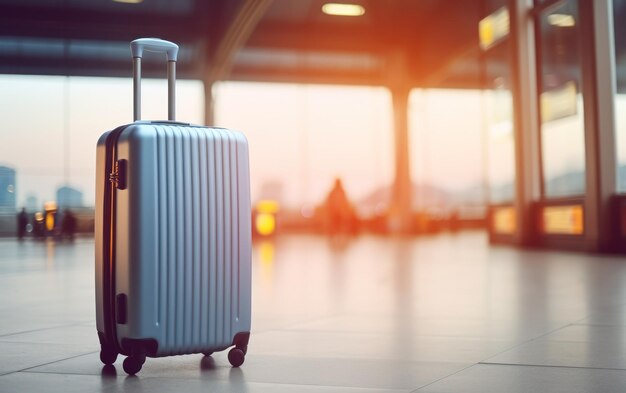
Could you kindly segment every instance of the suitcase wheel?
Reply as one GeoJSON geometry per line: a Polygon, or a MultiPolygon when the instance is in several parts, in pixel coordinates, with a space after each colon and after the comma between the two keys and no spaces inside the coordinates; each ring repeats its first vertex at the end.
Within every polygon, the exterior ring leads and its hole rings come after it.
{"type": "Polygon", "coordinates": [[[130,375],[134,375],[140,371],[146,359],[145,355],[140,356],[129,356],[124,360],[123,364],[123,368],[126,373],[130,375]]]}
{"type": "Polygon", "coordinates": [[[245,358],[245,354],[243,350],[235,347],[230,350],[228,354],[228,359],[231,364],[233,367],[237,367],[241,366],[244,362],[245,358]]]}
{"type": "Polygon", "coordinates": [[[104,365],[112,365],[116,360],[118,355],[117,351],[110,349],[102,347],[100,353],[100,359],[104,365]]]}

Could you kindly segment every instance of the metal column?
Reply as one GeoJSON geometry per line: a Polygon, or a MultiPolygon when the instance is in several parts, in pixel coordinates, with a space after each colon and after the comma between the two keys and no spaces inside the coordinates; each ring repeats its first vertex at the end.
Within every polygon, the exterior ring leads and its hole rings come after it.
{"type": "Polygon", "coordinates": [[[214,82],[210,80],[204,80],[203,82],[205,102],[204,105],[204,124],[208,126],[214,126],[215,124],[214,102],[213,91],[214,82]]]}
{"type": "Polygon", "coordinates": [[[533,21],[531,16],[532,0],[510,0],[510,29],[512,41],[512,91],[513,95],[516,181],[515,202],[517,229],[514,237],[517,244],[524,245],[532,245],[535,240],[536,232],[533,208],[533,202],[540,199],[540,160],[538,123],[538,105],[537,78],[533,21]]]}
{"type": "Polygon", "coordinates": [[[616,154],[614,101],[616,84],[615,79],[615,62],[614,53],[612,0],[595,0],[580,3],[580,15],[593,15],[593,18],[581,18],[582,46],[583,93],[585,97],[585,158],[586,166],[585,227],[585,240],[590,251],[612,251],[618,241],[613,229],[613,220],[612,199],[617,189],[616,178],[616,154]]]}
{"type": "Polygon", "coordinates": [[[412,227],[411,211],[412,187],[410,172],[409,148],[408,104],[410,89],[406,87],[395,87],[391,89],[393,108],[394,130],[395,173],[392,198],[393,198],[390,214],[390,229],[395,232],[405,233],[411,231],[412,227]]]}

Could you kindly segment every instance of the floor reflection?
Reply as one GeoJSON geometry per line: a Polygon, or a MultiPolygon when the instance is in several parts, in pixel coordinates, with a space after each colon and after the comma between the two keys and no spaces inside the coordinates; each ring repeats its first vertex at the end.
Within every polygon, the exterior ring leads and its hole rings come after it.
{"type": "MultiPolygon", "coordinates": [[[[0,374],[93,376],[98,384],[84,390],[170,391],[182,383],[193,391],[204,390],[208,383],[221,385],[221,391],[298,391],[297,385],[323,385],[331,391],[337,387],[394,389],[411,391],[479,364],[478,375],[489,365],[501,364],[600,369],[626,369],[626,267],[625,258],[550,251],[527,251],[506,247],[490,247],[483,232],[467,233],[415,238],[364,236],[343,239],[339,245],[325,237],[292,235],[256,242],[252,253],[253,317],[250,350],[242,369],[230,368],[225,353],[219,352],[209,357],[194,355],[148,360],[138,378],[126,378],[119,358],[115,366],[103,368],[98,358],[98,343],[94,325],[94,298],[93,241],[80,239],[70,243],[0,241],[0,374]]],[[[521,385],[528,379],[514,376],[527,375],[517,370],[506,382],[521,385]]],[[[7,376],[0,376],[0,391],[6,388],[7,376]]]]}

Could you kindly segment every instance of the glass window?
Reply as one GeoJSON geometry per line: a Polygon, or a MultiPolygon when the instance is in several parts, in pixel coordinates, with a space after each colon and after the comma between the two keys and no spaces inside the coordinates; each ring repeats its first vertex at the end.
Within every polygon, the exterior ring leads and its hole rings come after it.
{"type": "Polygon", "coordinates": [[[539,46],[538,55],[540,78],[539,94],[541,123],[541,151],[544,197],[553,198],[585,195],[585,158],[583,100],[581,89],[581,74],[579,40],[580,29],[578,21],[578,1],[570,0],[541,14],[539,20],[539,46]]]}
{"type": "Polygon", "coordinates": [[[482,208],[485,203],[485,190],[484,181],[485,166],[481,91],[477,89],[413,89],[410,95],[409,112],[411,172],[412,180],[415,186],[413,192],[413,208],[420,211],[437,211],[443,213],[456,209],[482,208]]]}
{"type": "MultiPolygon", "coordinates": [[[[95,205],[95,186],[94,182],[96,142],[101,134],[118,126],[132,122],[132,80],[118,78],[0,75],[0,107],[8,109],[3,112],[4,126],[0,131],[0,213],[14,213],[16,209],[26,208],[29,213],[40,211],[47,202],[60,202],[69,198],[73,201],[71,206],[89,208],[95,205]]],[[[198,124],[202,124],[203,98],[202,82],[182,80],[177,83],[177,93],[179,100],[177,115],[179,119],[198,124]]],[[[167,85],[165,80],[145,79],[143,83],[143,113],[145,119],[163,119],[166,115],[167,85]]]]}
{"type": "Polygon", "coordinates": [[[390,95],[387,89],[380,87],[335,86],[248,82],[221,82],[216,87],[215,113],[218,125],[244,130],[249,141],[252,196],[253,204],[262,199],[272,199],[289,209],[311,208],[323,202],[337,177],[341,179],[349,199],[363,217],[373,216],[381,206],[388,206],[390,185],[393,180],[393,127],[390,95]]]}
{"type": "Polygon", "coordinates": [[[491,204],[499,204],[512,202],[515,194],[515,146],[513,128],[513,102],[510,87],[510,46],[508,38],[495,45],[484,52],[485,81],[484,100],[486,135],[488,162],[489,199],[491,204]]]}
{"type": "Polygon", "coordinates": [[[617,188],[619,193],[626,193],[626,0],[613,0],[614,28],[616,71],[616,80],[617,84],[616,89],[615,103],[616,131],[617,175],[618,175],[617,188]]]}
{"type": "Polygon", "coordinates": [[[485,102],[487,114],[488,130],[488,159],[490,164],[488,168],[490,203],[495,204],[513,202],[515,189],[515,147],[513,131],[513,125],[511,117],[512,111],[512,99],[511,92],[505,87],[506,81],[502,76],[494,81],[497,85],[503,83],[501,87],[485,91],[485,102]]]}

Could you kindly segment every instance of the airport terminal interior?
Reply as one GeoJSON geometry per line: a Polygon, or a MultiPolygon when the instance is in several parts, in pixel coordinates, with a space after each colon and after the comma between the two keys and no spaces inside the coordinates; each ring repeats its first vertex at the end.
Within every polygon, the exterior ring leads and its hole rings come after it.
{"type": "MultiPolygon", "coordinates": [[[[622,392],[626,384],[626,0],[96,0],[0,0],[0,279],[0,392],[201,392],[622,392]],[[233,367],[226,351],[148,359],[139,373],[127,376],[120,355],[112,365],[102,365],[96,323],[96,255],[99,230],[96,179],[96,143],[102,133],[133,121],[133,65],[129,43],[139,37],[158,37],[178,43],[176,120],[241,130],[248,140],[250,156],[251,218],[251,337],[243,366],[233,367]]],[[[146,52],[143,59],[142,118],[164,119],[168,110],[165,56],[146,52]]]]}

